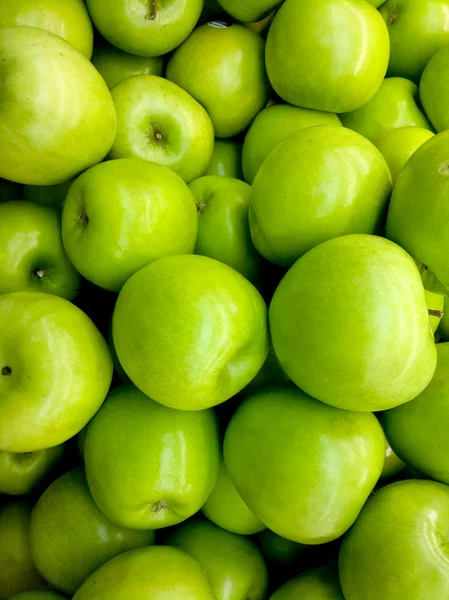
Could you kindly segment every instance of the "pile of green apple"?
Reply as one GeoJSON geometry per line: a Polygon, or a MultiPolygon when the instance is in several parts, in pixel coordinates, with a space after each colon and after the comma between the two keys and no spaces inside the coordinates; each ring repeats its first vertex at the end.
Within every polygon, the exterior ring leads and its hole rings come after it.
{"type": "Polygon", "coordinates": [[[449,600],[449,0],[0,0],[0,600],[449,600]]]}

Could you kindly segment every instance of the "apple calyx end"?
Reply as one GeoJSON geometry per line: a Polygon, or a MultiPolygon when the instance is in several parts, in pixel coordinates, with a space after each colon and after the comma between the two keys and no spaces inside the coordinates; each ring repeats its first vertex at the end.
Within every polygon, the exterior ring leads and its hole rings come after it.
{"type": "Polygon", "coordinates": [[[199,215],[205,213],[207,209],[207,204],[205,203],[197,203],[197,214],[199,215]]]}
{"type": "Polygon", "coordinates": [[[43,269],[39,268],[35,268],[33,271],[33,275],[37,278],[39,279],[43,279],[45,276],[45,272],[43,269]]]}
{"type": "Polygon", "coordinates": [[[162,500],[155,502],[151,507],[151,513],[156,514],[168,508],[169,504],[170,503],[166,500],[162,500]]]}
{"type": "Polygon", "coordinates": [[[88,215],[83,211],[80,215],[75,218],[74,220],[77,225],[79,225],[84,228],[88,226],[89,220],[88,215]]]}
{"type": "Polygon", "coordinates": [[[1,372],[3,376],[7,376],[11,375],[12,371],[11,367],[7,366],[6,366],[4,367],[3,367],[1,372]]]}
{"type": "Polygon", "coordinates": [[[392,13],[388,15],[387,24],[389,25],[393,25],[397,20],[399,15],[392,13]]]}

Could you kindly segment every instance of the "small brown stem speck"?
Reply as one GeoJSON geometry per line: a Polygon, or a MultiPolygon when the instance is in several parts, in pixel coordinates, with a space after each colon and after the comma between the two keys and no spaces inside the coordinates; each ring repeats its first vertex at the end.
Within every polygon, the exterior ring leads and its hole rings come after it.
{"type": "Polygon", "coordinates": [[[429,316],[431,316],[436,317],[441,319],[444,315],[444,313],[443,312],[439,310],[429,309],[428,312],[429,316]]]}

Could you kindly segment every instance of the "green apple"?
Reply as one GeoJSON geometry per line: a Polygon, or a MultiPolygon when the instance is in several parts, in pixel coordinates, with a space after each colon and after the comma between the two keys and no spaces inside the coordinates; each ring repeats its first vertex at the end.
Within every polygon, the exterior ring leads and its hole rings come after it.
{"type": "Polygon", "coordinates": [[[128,376],[144,393],[164,405],[184,410],[199,410],[218,405],[241,391],[255,376],[263,364],[268,352],[267,312],[265,303],[256,288],[239,273],[228,266],[208,257],[193,255],[163,257],[140,270],[127,281],[120,292],[113,315],[113,339],[119,360],[128,376]]]}
{"type": "Polygon", "coordinates": [[[255,515],[271,530],[281,536],[296,542],[313,545],[325,543],[338,538],[353,524],[381,474],[385,455],[385,437],[376,416],[368,413],[345,411],[318,402],[293,386],[262,391],[243,401],[232,418],[225,435],[224,446],[224,457],[227,468],[241,497],[255,515]]]}
{"type": "Polygon", "coordinates": [[[327,567],[319,567],[304,572],[287,582],[270,597],[270,600],[296,600],[300,598],[307,598],[307,600],[345,600],[342,593],[337,574],[327,567]]]}
{"type": "Polygon", "coordinates": [[[257,535],[256,539],[259,547],[270,569],[270,573],[280,573],[283,575],[292,571],[296,574],[304,565],[304,558],[310,549],[316,548],[321,550],[325,546],[308,546],[294,542],[278,535],[269,529],[265,529],[257,535]]]}
{"type": "Polygon", "coordinates": [[[0,494],[17,495],[23,495],[31,493],[39,486],[61,461],[65,452],[65,446],[62,444],[52,448],[24,453],[13,453],[4,451],[0,451],[0,494]]]}
{"type": "Polygon", "coordinates": [[[67,180],[89,167],[101,161],[110,149],[116,133],[116,116],[113,102],[105,82],[88,60],[72,46],[61,38],[46,31],[30,27],[0,28],[0,86],[3,90],[0,100],[0,176],[21,183],[36,185],[53,185],[67,180]]]}
{"type": "Polygon", "coordinates": [[[140,56],[149,57],[160,56],[169,52],[179,46],[188,36],[194,28],[201,14],[203,6],[203,0],[148,0],[135,2],[134,0],[118,0],[111,4],[102,0],[86,0],[87,6],[94,24],[102,35],[112,44],[123,51],[140,56]]]}
{"type": "Polygon", "coordinates": [[[195,559],[179,549],[166,546],[151,547],[133,550],[116,557],[101,567],[85,582],[74,596],[73,600],[153,600],[215,600],[203,569],[195,559]]]}
{"type": "Polygon", "coordinates": [[[90,59],[93,47],[93,27],[87,10],[83,0],[45,0],[37,2],[33,0],[0,0],[0,29],[21,26],[33,27],[45,30],[59,36],[74,47],[82,54],[90,59]]]}
{"type": "Polygon", "coordinates": [[[100,45],[94,49],[92,57],[92,63],[101,75],[110,89],[128,77],[141,74],[162,76],[164,67],[164,59],[161,57],[142,57],[127,53],[111,45],[100,45]]]}
{"type": "Polygon", "coordinates": [[[214,141],[214,133],[211,121],[204,108],[193,98],[177,85],[160,77],[151,75],[135,75],[122,81],[113,88],[112,94],[117,114],[117,135],[110,151],[110,158],[140,158],[170,167],[187,182],[201,176],[206,169],[212,157],[214,141]]]}
{"type": "Polygon", "coordinates": [[[14,596],[9,600],[63,600],[67,597],[56,592],[49,590],[36,590],[32,591],[24,592],[14,596]]]}
{"type": "MultiPolygon", "coordinates": [[[[436,130],[440,132],[449,128],[449,111],[447,105],[449,94],[449,78],[447,74],[447,62],[449,58],[449,47],[445,46],[440,49],[431,59],[425,68],[420,83],[420,98],[423,106],[429,118],[436,130]]],[[[448,44],[449,42],[449,17],[448,19],[448,44]]]]}
{"type": "Polygon", "coordinates": [[[223,529],[236,534],[245,535],[251,535],[266,529],[265,525],[256,517],[246,505],[238,493],[225,465],[222,456],[220,462],[217,479],[214,487],[202,509],[203,514],[211,521],[223,529]]]}
{"type": "Polygon", "coordinates": [[[396,475],[402,471],[406,466],[404,462],[395,454],[387,440],[386,441],[386,451],[384,464],[380,479],[387,479],[396,475]]]}
{"type": "Polygon", "coordinates": [[[32,512],[30,524],[30,545],[33,562],[40,573],[51,585],[72,596],[86,579],[99,567],[114,557],[127,551],[154,543],[155,531],[128,529],[114,525],[100,511],[91,496],[83,469],[77,468],[64,474],[50,485],[39,499],[32,512]]]}
{"type": "Polygon", "coordinates": [[[388,69],[388,75],[405,77],[418,82],[426,65],[439,48],[449,43],[449,31],[448,8],[447,0],[387,0],[379,10],[387,25],[390,39],[390,59],[388,69]]]}
{"type": "Polygon", "coordinates": [[[0,598],[5,599],[25,591],[47,587],[46,583],[35,568],[32,562],[30,547],[29,525],[31,510],[31,506],[27,501],[18,500],[6,504],[0,507],[0,598]]]}
{"type": "Polygon", "coordinates": [[[285,104],[270,106],[262,110],[253,121],[245,137],[242,156],[243,173],[246,181],[251,184],[261,166],[271,151],[281,142],[299,130],[312,126],[321,125],[331,125],[340,126],[340,121],[335,114],[306,109],[285,104]]]}
{"type": "Polygon", "coordinates": [[[274,349],[282,368],[299,387],[318,400],[340,408],[361,411],[377,411],[389,409],[409,401],[420,393],[430,382],[436,367],[436,353],[433,335],[430,326],[425,294],[419,271],[411,257],[400,247],[381,237],[366,235],[349,235],[333,239],[314,248],[305,255],[290,269],[277,288],[270,307],[270,327],[274,349]]]}
{"type": "Polygon", "coordinates": [[[163,406],[147,397],[132,385],[123,385],[113,390],[103,406],[88,426],[84,449],[85,466],[89,488],[98,507],[112,522],[120,526],[138,529],[158,529],[182,522],[201,509],[213,488],[217,476],[219,459],[217,426],[213,411],[179,411],[163,406]]]}
{"type": "Polygon", "coordinates": [[[249,218],[252,240],[257,249],[266,259],[279,265],[288,267],[309,250],[327,240],[349,233],[375,233],[380,230],[388,204],[392,186],[390,173],[384,158],[374,145],[357,133],[341,127],[323,125],[299,130],[279,144],[269,155],[261,166],[253,183],[250,203],[249,218]]]}
{"type": "Polygon", "coordinates": [[[0,204],[0,294],[19,291],[45,292],[71,300],[77,295],[80,284],[80,276],[68,258],[64,249],[61,236],[60,216],[56,210],[50,207],[37,205],[31,202],[14,200],[0,204]]]}
{"type": "Polygon", "coordinates": [[[195,519],[177,528],[168,538],[167,543],[182,550],[196,559],[203,568],[208,579],[215,600],[265,600],[268,586],[268,571],[262,556],[254,543],[247,538],[226,531],[207,521],[195,519]]]}
{"type": "Polygon", "coordinates": [[[221,22],[211,22],[196,29],[192,34],[175,52],[170,59],[167,66],[167,78],[182,87],[205,107],[211,118],[216,136],[220,138],[229,138],[243,131],[268,101],[270,92],[264,62],[265,43],[259,35],[241,25],[226,26],[221,22]]]}
{"type": "Polygon", "coordinates": [[[389,55],[388,29],[378,11],[367,3],[356,0],[286,0],[277,13],[268,33],[266,52],[266,65],[270,81],[277,94],[289,103],[306,108],[339,113],[352,111],[366,104],[379,88],[386,73],[389,55]]]}
{"type": "Polygon", "coordinates": [[[252,242],[249,228],[248,211],[251,189],[247,183],[230,177],[206,176],[195,180],[189,186],[196,202],[198,214],[198,233],[194,253],[216,259],[232,267],[251,281],[257,280],[259,276],[261,267],[261,259],[252,242]]]}
{"type": "Polygon", "coordinates": [[[438,360],[435,375],[430,383],[422,393],[410,402],[404,405],[382,413],[382,422],[389,442],[396,453],[403,460],[434,480],[449,484],[449,467],[447,461],[447,455],[449,448],[449,443],[447,433],[447,425],[449,421],[449,382],[447,378],[447,371],[449,367],[449,343],[440,343],[436,345],[438,360]]]}
{"type": "Polygon", "coordinates": [[[0,321],[2,325],[0,332],[0,408],[2,416],[0,423],[0,449],[16,453],[30,452],[55,446],[76,435],[92,417],[101,405],[108,391],[112,375],[112,363],[106,342],[90,319],[78,308],[66,300],[49,294],[29,292],[17,292],[0,296],[0,321]]]}
{"type": "Polygon", "coordinates": [[[204,174],[205,175],[213,175],[225,177],[233,177],[239,179],[243,179],[242,168],[242,143],[235,140],[225,140],[215,139],[214,148],[211,160],[204,174]]]}
{"type": "Polygon", "coordinates": [[[376,492],[374,496],[368,500],[354,526],[343,540],[339,560],[339,576],[345,600],[411,600],[444,599],[448,598],[449,566],[447,554],[447,536],[449,516],[449,488],[442,484],[429,481],[408,480],[389,485],[376,492]]]}
{"type": "Polygon", "coordinates": [[[385,158],[394,182],[410,157],[421,146],[435,134],[427,129],[415,126],[408,126],[393,129],[376,140],[375,144],[385,158]]]}
{"type": "Polygon", "coordinates": [[[445,288],[449,288],[449,266],[446,257],[449,246],[449,207],[447,196],[449,192],[449,161],[447,151],[449,131],[445,131],[433,137],[418,149],[408,161],[396,180],[389,208],[386,229],[386,236],[401,246],[417,261],[424,264],[428,269],[445,288]]]}
{"type": "Polygon", "coordinates": [[[363,106],[351,112],[339,116],[344,126],[359,133],[374,143],[380,138],[392,130],[401,127],[418,127],[432,131],[432,126],[418,104],[419,92],[418,86],[410,80],[399,77],[392,77],[384,80],[375,95],[363,106]]]}
{"type": "Polygon", "coordinates": [[[236,20],[246,23],[251,23],[259,21],[269,13],[273,11],[283,0],[218,0],[221,7],[236,20]]]}
{"type": "Polygon", "coordinates": [[[246,27],[262,36],[262,37],[266,38],[266,34],[267,34],[276,13],[276,10],[274,10],[268,14],[268,15],[257,21],[248,23],[243,23],[246,27]]]}
{"type": "Polygon", "coordinates": [[[386,0],[366,0],[367,2],[377,8],[378,7],[382,5],[386,0]]]}
{"type": "Polygon", "coordinates": [[[194,197],[182,179],[170,169],[141,159],[120,159],[105,162],[95,166],[80,175],[71,187],[65,201],[62,216],[62,237],[68,257],[79,272],[88,280],[105,289],[118,292],[131,275],[146,265],[163,256],[193,252],[197,236],[198,218],[194,197]]]}
{"type": "Polygon", "coordinates": [[[22,197],[22,186],[16,183],[0,178],[0,202],[5,202],[11,200],[16,200],[22,197]]]}
{"type": "Polygon", "coordinates": [[[25,200],[46,206],[52,207],[56,209],[61,210],[68,192],[75,178],[72,178],[62,183],[50,186],[38,186],[28,185],[24,186],[24,190],[23,195],[25,200]]]}

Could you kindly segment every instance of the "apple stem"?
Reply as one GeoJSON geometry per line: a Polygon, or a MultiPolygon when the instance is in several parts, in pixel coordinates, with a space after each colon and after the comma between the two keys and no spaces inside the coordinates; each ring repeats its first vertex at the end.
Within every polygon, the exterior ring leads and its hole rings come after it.
{"type": "Polygon", "coordinates": [[[150,20],[155,20],[157,16],[159,1],[160,0],[153,0],[152,4],[152,8],[150,16],[150,20]]]}
{"type": "Polygon", "coordinates": [[[443,312],[439,310],[429,309],[428,312],[429,315],[435,317],[436,317],[441,319],[444,315],[444,313],[443,312]]]}
{"type": "Polygon", "coordinates": [[[8,376],[10,375],[12,371],[10,367],[8,366],[4,366],[6,367],[3,367],[1,372],[3,376],[8,376]]]}

